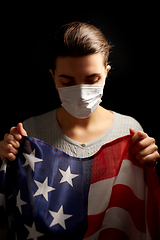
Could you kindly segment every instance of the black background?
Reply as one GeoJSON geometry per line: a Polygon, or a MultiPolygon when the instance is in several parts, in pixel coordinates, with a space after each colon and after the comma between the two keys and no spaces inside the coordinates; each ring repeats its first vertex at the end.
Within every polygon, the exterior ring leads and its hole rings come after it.
{"type": "Polygon", "coordinates": [[[131,116],[138,120],[146,133],[150,136],[155,138],[158,146],[160,146],[159,127],[159,109],[160,105],[159,94],[159,31],[158,2],[154,1],[146,3],[133,1],[127,4],[122,2],[109,4],[108,2],[100,1],[94,3],[78,2],[71,3],[63,2],[46,4],[40,3],[18,5],[4,5],[1,9],[2,14],[1,43],[1,64],[0,97],[1,101],[0,122],[0,140],[3,139],[4,134],[8,132],[10,128],[32,116],[41,114],[59,106],[59,102],[49,70],[48,58],[49,44],[49,35],[50,31],[55,31],[63,24],[75,21],[79,21],[88,22],[100,28],[112,46],[109,61],[112,67],[105,88],[102,105],[108,109],[131,116]]]}

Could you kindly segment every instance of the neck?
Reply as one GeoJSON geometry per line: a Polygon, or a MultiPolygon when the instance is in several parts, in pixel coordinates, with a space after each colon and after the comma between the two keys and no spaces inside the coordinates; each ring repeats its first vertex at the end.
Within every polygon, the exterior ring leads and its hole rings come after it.
{"type": "Polygon", "coordinates": [[[57,110],[57,118],[60,125],[64,124],[64,120],[65,118],[65,123],[69,128],[69,126],[76,127],[86,128],[93,123],[95,123],[99,118],[100,116],[101,118],[101,113],[103,108],[101,106],[97,106],[99,107],[95,110],[95,112],[93,113],[88,117],[84,119],[75,118],[75,117],[70,114],[62,107],[57,110]]]}

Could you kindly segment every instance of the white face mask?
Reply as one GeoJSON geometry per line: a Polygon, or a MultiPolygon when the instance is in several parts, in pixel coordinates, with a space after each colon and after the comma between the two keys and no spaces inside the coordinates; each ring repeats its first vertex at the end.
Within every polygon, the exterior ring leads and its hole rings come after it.
{"type": "Polygon", "coordinates": [[[99,105],[102,101],[101,99],[103,95],[103,90],[104,84],[88,85],[90,84],[84,84],[80,85],[74,85],[76,86],[58,88],[60,97],[62,102],[62,104],[61,104],[66,110],[69,113],[73,116],[77,118],[82,119],[86,118],[92,114],[98,107],[99,105]]]}

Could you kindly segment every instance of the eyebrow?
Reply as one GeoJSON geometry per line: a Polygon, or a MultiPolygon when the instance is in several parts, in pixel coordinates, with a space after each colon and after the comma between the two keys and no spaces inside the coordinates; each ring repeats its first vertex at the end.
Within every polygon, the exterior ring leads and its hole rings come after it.
{"type": "Polygon", "coordinates": [[[62,77],[68,79],[74,79],[74,77],[63,74],[62,74],[57,77],[62,77]]]}
{"type": "MultiPolygon", "coordinates": [[[[63,74],[62,74],[57,77],[62,77],[68,79],[74,79],[74,77],[63,74]]],[[[86,76],[86,78],[91,78],[92,77],[99,76],[102,74],[100,73],[96,73],[86,76]]]]}
{"type": "Polygon", "coordinates": [[[85,77],[88,78],[99,76],[102,74],[100,73],[96,73],[92,74],[85,77]]]}

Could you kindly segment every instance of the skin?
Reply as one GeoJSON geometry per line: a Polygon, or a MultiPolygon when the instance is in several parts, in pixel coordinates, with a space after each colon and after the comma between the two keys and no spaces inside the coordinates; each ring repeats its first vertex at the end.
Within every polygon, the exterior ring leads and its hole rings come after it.
{"type": "MultiPolygon", "coordinates": [[[[58,57],[56,61],[56,68],[54,74],[50,68],[50,70],[57,90],[58,92],[58,88],[63,87],[71,86],[81,84],[103,84],[106,77],[110,69],[110,66],[105,67],[103,63],[103,57],[101,53],[89,55],[75,58],[73,57],[58,57]]],[[[99,106],[94,113],[93,113],[88,117],[84,119],[80,119],[76,118],[71,115],[62,107],[57,110],[57,118],[59,125],[61,129],[67,136],[76,141],[83,143],[91,141],[97,138],[103,134],[111,125],[113,121],[113,113],[99,106]]],[[[142,131],[135,131],[134,129],[130,129],[130,133],[133,134],[132,141],[132,146],[131,151],[135,156],[138,161],[142,164],[147,163],[155,163],[160,157],[158,152],[158,148],[155,143],[155,139],[150,137],[142,131]]],[[[0,156],[3,161],[6,157],[11,161],[15,160],[18,152],[18,149],[22,140],[22,136],[27,136],[27,133],[23,127],[22,123],[18,123],[17,127],[13,127],[10,129],[10,133],[5,135],[3,140],[0,143],[0,156]]]]}

